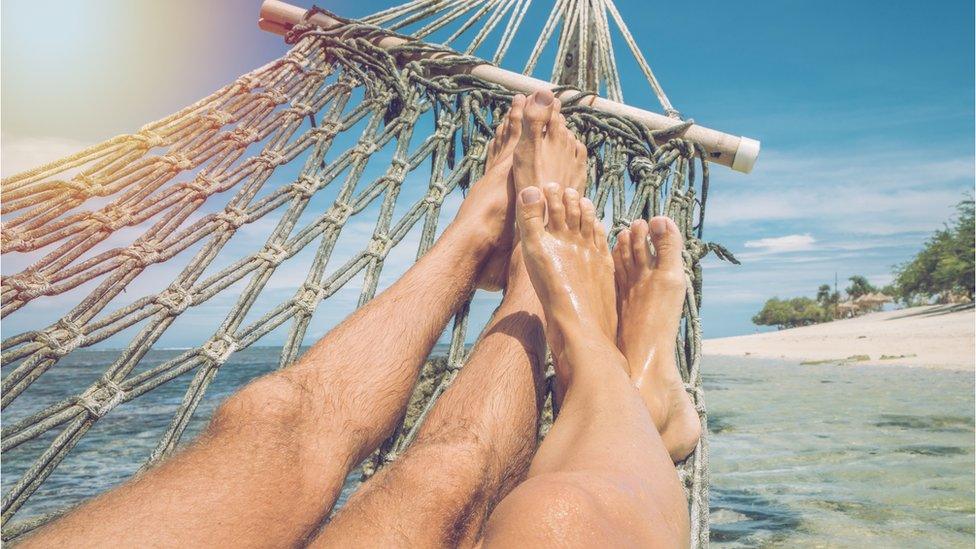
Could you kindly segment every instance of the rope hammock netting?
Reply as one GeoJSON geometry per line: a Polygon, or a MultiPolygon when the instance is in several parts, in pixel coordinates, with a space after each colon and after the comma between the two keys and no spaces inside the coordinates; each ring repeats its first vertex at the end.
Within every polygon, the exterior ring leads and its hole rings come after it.
{"type": "MultiPolygon", "coordinates": [[[[417,258],[433,245],[448,200],[480,176],[493,127],[506,111],[515,92],[464,69],[485,63],[471,57],[507,16],[507,21],[491,60],[501,64],[529,8],[530,0],[416,0],[352,22],[313,8],[292,26],[264,19],[261,27],[286,33],[291,51],[175,114],[62,159],[2,180],[2,251],[5,259],[22,256],[27,267],[2,278],[2,316],[5,320],[36,301],[72,305],[63,317],[48,326],[8,336],[2,341],[2,408],[30,410],[4,419],[1,447],[5,461],[15,452],[33,451],[33,461],[2,497],[2,539],[11,540],[58,516],[61,511],[13,519],[97,421],[162,385],[192,377],[170,423],[144,464],[148,466],[173,453],[221,366],[236,352],[252,346],[274,331],[286,332],[277,367],[290,365],[301,353],[314,312],[353,279],[361,280],[358,306],[375,296],[386,258],[419,226],[417,258]],[[68,355],[114,337],[126,338],[96,381],[60,399],[40,398],[31,392],[68,355]],[[160,361],[146,358],[177,319],[221,298],[230,303],[227,314],[204,343],[160,361]],[[303,252],[308,259],[302,281],[281,301],[262,296],[272,278],[303,252]],[[184,266],[158,290],[139,297],[124,292],[158,265],[172,260],[184,266]],[[370,229],[360,251],[339,265],[329,263],[343,230],[356,222],[370,229]],[[401,40],[391,48],[377,44],[394,30],[421,25],[411,36],[422,39],[461,21],[443,45],[401,40]],[[234,236],[244,233],[251,250],[221,265],[234,236]],[[329,28],[314,23],[323,14],[336,23],[329,28]],[[466,47],[458,43],[483,18],[466,47]]],[[[614,234],[634,219],[664,213],[676,220],[686,239],[685,264],[689,282],[677,362],[707,433],[700,374],[701,258],[710,251],[734,261],[721,246],[701,241],[711,151],[685,137],[692,123],[679,120],[611,0],[556,0],[523,71],[530,76],[559,27],[552,81],[560,84],[567,123],[589,149],[588,195],[614,234]],[[655,131],[633,119],[593,108],[586,100],[599,91],[615,102],[623,99],[611,38],[612,19],[675,126],[655,131]]],[[[469,307],[465,305],[453,320],[446,366],[433,373],[432,386],[418,405],[423,411],[380,448],[371,465],[387,464],[406,448],[426,411],[465,362],[469,307]]],[[[694,544],[708,542],[707,440],[704,436],[693,454],[678,467],[689,498],[694,544]]]]}

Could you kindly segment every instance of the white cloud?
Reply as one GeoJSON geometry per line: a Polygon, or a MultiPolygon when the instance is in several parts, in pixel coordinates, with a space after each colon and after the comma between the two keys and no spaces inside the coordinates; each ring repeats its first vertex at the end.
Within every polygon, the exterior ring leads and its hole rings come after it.
{"type": "Polygon", "coordinates": [[[816,239],[809,234],[793,234],[780,237],[766,238],[755,240],[746,241],[743,247],[750,248],[756,248],[771,253],[779,253],[801,251],[811,249],[816,239]]]}
{"type": "Polygon", "coordinates": [[[914,231],[929,231],[938,227],[952,212],[952,206],[962,198],[960,187],[973,184],[974,158],[968,155],[948,157],[938,151],[907,154],[903,150],[898,154],[890,150],[860,151],[853,153],[784,153],[771,151],[761,160],[753,174],[747,179],[716,180],[710,189],[705,227],[721,228],[753,222],[816,220],[837,229],[876,234],[891,234],[914,231]]]}
{"type": "Polygon", "coordinates": [[[0,138],[0,176],[5,177],[11,176],[75,153],[85,148],[91,144],[74,140],[54,137],[16,137],[5,135],[0,138]]]}

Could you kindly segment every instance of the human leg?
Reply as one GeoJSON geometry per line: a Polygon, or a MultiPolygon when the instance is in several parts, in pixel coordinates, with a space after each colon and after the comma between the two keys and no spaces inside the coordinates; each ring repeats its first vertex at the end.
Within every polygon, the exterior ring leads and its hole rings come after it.
{"type": "Polygon", "coordinates": [[[675,356],[680,317],[687,290],[686,279],[681,256],[683,247],[681,234],[676,224],[668,217],[658,216],[649,222],[640,219],[619,234],[613,253],[618,302],[619,320],[617,345],[627,360],[629,375],[645,403],[669,453],[675,462],[683,461],[694,449],[701,435],[700,420],[678,371],[675,356]],[[647,247],[648,236],[654,244],[654,253],[647,247]]]}
{"type": "Polygon", "coordinates": [[[409,449],[393,463],[367,481],[321,533],[311,546],[415,547],[438,546],[470,546],[478,536],[489,509],[523,479],[536,445],[539,415],[543,400],[545,346],[540,306],[516,248],[503,301],[454,382],[436,402],[409,449]]]}
{"type": "Polygon", "coordinates": [[[529,187],[520,193],[517,217],[530,277],[542,303],[547,324],[546,337],[558,364],[556,375],[565,392],[560,414],[533,460],[528,479],[501,502],[489,518],[482,544],[487,546],[512,544],[584,546],[599,543],[612,545],[671,546],[688,544],[688,510],[674,467],[644,403],[628,378],[626,360],[616,347],[616,312],[612,259],[606,245],[606,234],[594,220],[592,205],[572,191],[563,193],[557,184],[545,187],[545,199],[539,189],[529,187]],[[548,224],[542,224],[548,209],[548,224]]]}
{"type": "Polygon", "coordinates": [[[101,545],[111,541],[128,545],[205,545],[209,546],[292,545],[301,543],[329,513],[348,473],[392,432],[403,412],[421,366],[450,318],[474,288],[480,271],[495,250],[503,244],[511,222],[510,151],[472,187],[457,216],[436,244],[397,282],[333,329],[293,365],[254,381],[221,404],[205,433],[186,449],[130,482],[85,504],[26,540],[26,545],[101,545]]]}

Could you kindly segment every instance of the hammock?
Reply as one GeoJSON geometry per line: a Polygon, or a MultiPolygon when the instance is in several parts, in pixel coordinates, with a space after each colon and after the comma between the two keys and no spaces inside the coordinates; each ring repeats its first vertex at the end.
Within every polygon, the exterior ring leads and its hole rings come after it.
{"type": "MultiPolygon", "coordinates": [[[[13,520],[17,513],[99,419],[149,392],[186,375],[192,378],[170,424],[144,465],[148,466],[172,454],[222,364],[278,328],[288,330],[278,363],[283,368],[298,358],[314,311],[354,277],[362,277],[359,306],[375,296],[386,256],[419,225],[418,258],[433,245],[446,200],[480,176],[492,128],[506,111],[518,86],[541,82],[525,77],[503,86],[472,67],[510,74],[471,56],[507,16],[492,62],[500,65],[529,7],[530,0],[416,0],[353,22],[314,8],[309,12],[270,0],[264,5],[262,28],[286,34],[290,52],[170,116],[67,157],[2,180],[2,253],[30,259],[29,267],[2,278],[0,315],[6,319],[34,301],[64,302],[84,293],[60,321],[7,337],[2,341],[2,408],[34,398],[28,390],[65,357],[127,330],[125,348],[117,352],[98,381],[57,402],[30,401],[36,411],[2,427],[2,458],[40,447],[32,464],[2,497],[2,540],[11,540],[60,515],[62,511],[13,520]],[[220,297],[235,301],[206,342],[157,364],[137,368],[176,319],[220,297]],[[304,249],[312,256],[302,284],[262,314],[256,306],[271,277],[304,249]],[[329,262],[343,229],[373,214],[376,220],[362,250],[337,267],[329,262]],[[161,290],[138,298],[122,293],[149,268],[171,260],[186,264],[161,290]],[[240,231],[263,231],[267,238],[253,252],[222,267],[216,259],[240,231]],[[440,47],[396,35],[391,31],[423,24],[412,36],[421,39],[470,14],[440,47]],[[481,19],[484,23],[465,48],[458,41],[481,19]],[[117,245],[122,235],[132,235],[130,245],[117,245]],[[48,445],[24,444],[42,436],[48,445]]],[[[589,149],[589,195],[614,234],[634,219],[664,213],[676,220],[686,239],[685,261],[689,284],[677,354],[679,366],[707,434],[700,370],[701,258],[710,251],[734,261],[721,246],[701,241],[710,161],[751,168],[746,139],[722,150],[706,133],[728,137],[681,120],[665,96],[611,0],[556,0],[523,72],[530,76],[557,28],[561,28],[553,73],[569,125],[589,149]],[[624,106],[609,29],[613,19],[668,116],[655,115],[624,106]]],[[[692,539],[697,546],[708,543],[707,441],[704,435],[694,453],[679,468],[692,513],[692,539]]],[[[454,318],[446,367],[433,373],[433,391],[425,391],[422,416],[464,363],[468,305],[454,318]]],[[[420,421],[413,418],[380,449],[372,465],[383,466],[404,450],[420,421]]]]}

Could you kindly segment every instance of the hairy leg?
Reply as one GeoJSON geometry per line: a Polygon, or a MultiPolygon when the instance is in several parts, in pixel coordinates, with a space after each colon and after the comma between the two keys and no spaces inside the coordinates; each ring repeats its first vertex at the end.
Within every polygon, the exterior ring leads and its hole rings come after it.
{"type": "MultiPolygon", "coordinates": [[[[410,449],[402,457],[363,486],[316,541],[314,545],[415,546],[447,545],[468,546],[475,542],[489,510],[523,478],[536,445],[539,414],[543,396],[544,339],[541,318],[541,307],[522,263],[520,246],[516,245],[509,267],[506,296],[457,379],[435,405],[410,449]]],[[[514,146],[523,180],[575,174],[572,183],[581,191],[584,187],[586,151],[567,129],[556,99],[546,92],[531,95],[518,117],[507,117],[499,129],[489,154],[514,146]],[[559,161],[554,163],[524,163],[537,152],[559,161]]]]}
{"type": "Polygon", "coordinates": [[[681,256],[683,245],[679,229],[671,219],[659,215],[649,222],[638,220],[619,234],[613,253],[618,302],[619,322],[616,343],[627,360],[629,375],[645,403],[673,461],[678,462],[685,459],[694,449],[701,435],[700,420],[678,371],[675,356],[680,317],[686,295],[686,279],[681,256]],[[654,254],[648,246],[648,236],[654,245],[654,254]]]}
{"type": "Polygon", "coordinates": [[[474,543],[491,507],[523,479],[536,446],[539,415],[543,401],[545,346],[540,306],[516,248],[512,259],[505,297],[457,378],[435,404],[407,452],[364,484],[311,546],[414,547],[443,546],[469,546],[474,543]]]}
{"type": "Polygon", "coordinates": [[[560,414],[532,462],[528,479],[503,500],[489,518],[482,545],[575,546],[675,546],[688,544],[688,512],[676,471],[646,408],[626,373],[626,361],[615,345],[617,325],[612,261],[602,226],[596,223],[592,205],[573,191],[562,192],[560,185],[546,185],[544,199],[541,191],[533,186],[520,192],[517,217],[529,274],[545,311],[547,339],[558,364],[556,375],[565,392],[560,414]],[[542,223],[548,209],[548,224],[542,223]]]}
{"type": "Polygon", "coordinates": [[[45,546],[62,545],[93,546],[116,542],[128,546],[283,546],[300,544],[315,530],[334,505],[347,474],[391,433],[404,410],[421,366],[450,318],[476,286],[478,273],[510,234],[512,199],[509,181],[511,146],[506,155],[496,155],[483,178],[472,187],[457,216],[433,248],[390,287],[336,327],[290,367],[257,379],[221,404],[206,432],[184,451],[119,488],[90,501],[26,540],[26,545],[45,546]]]}

